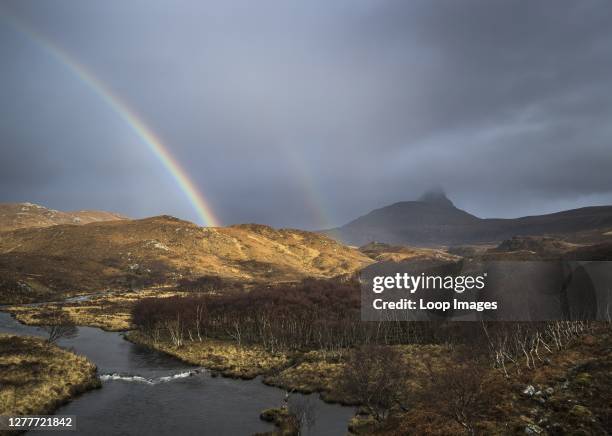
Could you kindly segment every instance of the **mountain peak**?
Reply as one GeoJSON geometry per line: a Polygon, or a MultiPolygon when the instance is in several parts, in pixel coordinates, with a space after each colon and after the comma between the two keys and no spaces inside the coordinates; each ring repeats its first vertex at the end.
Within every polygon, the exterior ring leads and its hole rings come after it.
{"type": "Polygon", "coordinates": [[[419,197],[418,201],[443,206],[451,207],[455,207],[453,203],[448,198],[445,193],[441,188],[431,190],[427,191],[419,197]]]}

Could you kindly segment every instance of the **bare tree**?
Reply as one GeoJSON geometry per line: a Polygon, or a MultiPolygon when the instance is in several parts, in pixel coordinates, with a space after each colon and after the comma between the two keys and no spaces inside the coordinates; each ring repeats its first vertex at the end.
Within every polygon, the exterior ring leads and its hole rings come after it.
{"type": "Polygon", "coordinates": [[[405,381],[408,374],[408,368],[400,352],[389,346],[367,345],[354,350],[350,354],[345,366],[342,378],[342,389],[348,396],[367,409],[377,422],[385,420],[391,410],[396,407],[405,409],[406,394],[405,381]]]}
{"type": "Polygon", "coordinates": [[[74,337],[77,333],[77,329],[74,323],[68,315],[62,312],[53,315],[49,320],[50,324],[42,328],[47,332],[48,336],[46,342],[50,344],[54,344],[60,339],[74,337]]]}
{"type": "Polygon", "coordinates": [[[181,318],[180,313],[177,313],[175,318],[169,320],[165,322],[165,326],[170,336],[172,342],[175,347],[181,347],[183,344],[183,324],[181,318]]]}
{"type": "Polygon", "coordinates": [[[484,384],[483,377],[487,367],[486,363],[481,359],[470,355],[466,352],[462,352],[449,364],[435,366],[430,359],[425,361],[427,380],[420,396],[421,401],[428,404],[435,404],[436,411],[443,416],[454,421],[463,427],[468,434],[472,435],[476,434],[475,426],[484,406],[484,397],[483,392],[484,384]]]}

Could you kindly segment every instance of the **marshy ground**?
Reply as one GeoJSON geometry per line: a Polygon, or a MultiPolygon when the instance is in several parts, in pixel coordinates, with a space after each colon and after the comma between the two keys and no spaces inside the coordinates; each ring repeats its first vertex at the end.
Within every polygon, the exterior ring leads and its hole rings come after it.
{"type": "Polygon", "coordinates": [[[107,331],[121,331],[133,328],[131,321],[131,311],[135,303],[142,299],[151,297],[160,298],[183,295],[187,293],[161,288],[153,288],[137,291],[128,291],[96,295],[79,301],[44,303],[33,305],[16,305],[4,307],[3,310],[10,313],[19,321],[28,325],[46,325],[53,324],[59,319],[67,320],[75,325],[97,327],[107,331]]]}

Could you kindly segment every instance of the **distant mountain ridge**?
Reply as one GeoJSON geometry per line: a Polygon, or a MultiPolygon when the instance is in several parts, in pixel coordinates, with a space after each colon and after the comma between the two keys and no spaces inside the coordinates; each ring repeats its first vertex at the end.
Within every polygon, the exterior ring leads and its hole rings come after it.
{"type": "Polygon", "coordinates": [[[65,212],[47,208],[33,203],[25,202],[27,203],[0,203],[0,232],[5,231],[9,231],[24,228],[34,228],[46,227],[63,224],[67,224],[82,225],[94,222],[123,220],[127,218],[119,214],[103,211],[89,210],[85,210],[70,212],[65,212]]]}
{"type": "Polygon", "coordinates": [[[399,202],[373,211],[348,223],[341,227],[323,232],[346,244],[359,246],[374,241],[392,244],[424,246],[436,246],[496,242],[517,236],[568,235],[572,237],[599,238],[609,238],[612,227],[612,206],[587,207],[543,215],[530,216],[513,219],[482,219],[458,208],[440,190],[424,194],[418,201],[399,202]]]}

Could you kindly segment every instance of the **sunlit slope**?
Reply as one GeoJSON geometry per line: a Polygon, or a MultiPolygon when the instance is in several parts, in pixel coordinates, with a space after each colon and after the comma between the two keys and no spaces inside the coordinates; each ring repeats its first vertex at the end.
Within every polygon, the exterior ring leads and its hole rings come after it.
{"type": "Polygon", "coordinates": [[[0,232],[14,230],[24,228],[41,227],[45,227],[63,224],[69,224],[80,225],[95,222],[120,220],[126,218],[118,214],[104,211],[85,210],[70,212],[65,212],[51,209],[31,203],[0,203],[0,232]]]}
{"type": "Polygon", "coordinates": [[[161,216],[146,219],[99,222],[80,226],[70,225],[23,229],[3,233],[0,242],[0,287],[3,300],[15,300],[12,296],[31,296],[33,300],[46,299],[61,291],[102,290],[106,288],[126,288],[175,283],[182,278],[195,278],[206,275],[249,282],[274,282],[299,280],[306,277],[329,277],[354,272],[373,261],[358,251],[317,233],[287,229],[278,230],[266,226],[250,224],[219,228],[205,228],[168,216],[161,216]]]}

